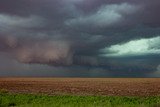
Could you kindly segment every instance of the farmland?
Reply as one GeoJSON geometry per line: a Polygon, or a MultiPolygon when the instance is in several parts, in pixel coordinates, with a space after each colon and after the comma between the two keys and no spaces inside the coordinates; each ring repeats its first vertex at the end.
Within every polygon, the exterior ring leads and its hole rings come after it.
{"type": "Polygon", "coordinates": [[[98,95],[117,96],[159,96],[160,94],[160,79],[156,78],[144,78],[146,79],[138,78],[0,78],[0,89],[4,89],[12,93],[39,93],[52,95],[59,94],[57,95],[61,94],[86,95],[98,95]]]}
{"type": "Polygon", "coordinates": [[[160,79],[156,78],[100,78],[0,78],[0,106],[4,107],[13,106],[18,106],[22,107],[26,105],[26,107],[33,105],[35,107],[43,107],[47,106],[56,107],[73,107],[77,106],[80,107],[107,107],[117,106],[124,107],[138,107],[136,106],[144,107],[152,105],[158,105],[160,102],[160,79]]]}

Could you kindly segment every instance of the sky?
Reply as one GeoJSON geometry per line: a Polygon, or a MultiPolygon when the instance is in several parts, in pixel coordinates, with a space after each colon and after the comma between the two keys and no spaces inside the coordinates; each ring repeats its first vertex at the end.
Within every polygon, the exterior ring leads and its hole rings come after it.
{"type": "Polygon", "coordinates": [[[0,76],[17,76],[60,77],[160,77],[160,4],[160,0],[0,0],[0,76]]]}

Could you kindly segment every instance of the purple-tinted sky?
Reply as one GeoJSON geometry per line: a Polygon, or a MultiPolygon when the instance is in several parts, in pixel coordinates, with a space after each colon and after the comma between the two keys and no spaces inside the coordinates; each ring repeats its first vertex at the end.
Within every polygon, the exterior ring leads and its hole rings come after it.
{"type": "Polygon", "coordinates": [[[160,77],[160,34],[160,0],[0,0],[0,76],[63,76],[96,77],[160,77]]]}

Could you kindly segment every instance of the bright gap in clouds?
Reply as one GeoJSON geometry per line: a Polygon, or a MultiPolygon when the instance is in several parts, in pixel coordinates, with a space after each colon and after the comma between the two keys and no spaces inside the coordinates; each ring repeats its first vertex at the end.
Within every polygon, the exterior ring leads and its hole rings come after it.
{"type": "Polygon", "coordinates": [[[101,56],[112,57],[118,57],[133,56],[145,55],[154,54],[160,54],[160,36],[156,36],[158,37],[148,38],[136,40],[132,40],[128,42],[121,44],[111,45],[113,46],[107,47],[106,48],[99,50],[104,54],[99,55],[101,56]]]}

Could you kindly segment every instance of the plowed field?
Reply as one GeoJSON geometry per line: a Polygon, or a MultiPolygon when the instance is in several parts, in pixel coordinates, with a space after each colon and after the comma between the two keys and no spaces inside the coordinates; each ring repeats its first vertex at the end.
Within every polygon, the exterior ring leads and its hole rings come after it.
{"type": "Polygon", "coordinates": [[[6,90],[12,93],[36,93],[53,95],[57,94],[64,95],[62,94],[81,95],[98,95],[117,96],[160,96],[160,79],[158,78],[0,78],[0,90],[6,90]]]}

